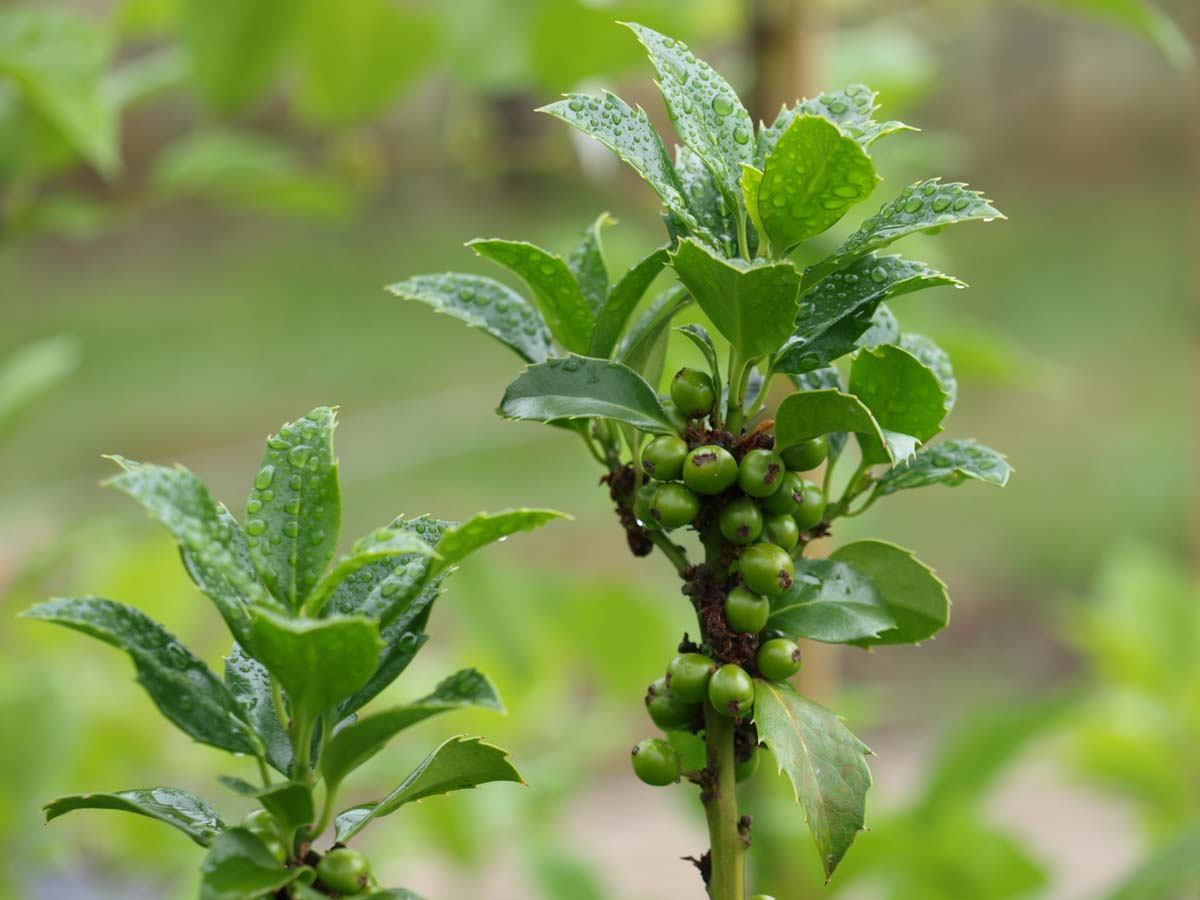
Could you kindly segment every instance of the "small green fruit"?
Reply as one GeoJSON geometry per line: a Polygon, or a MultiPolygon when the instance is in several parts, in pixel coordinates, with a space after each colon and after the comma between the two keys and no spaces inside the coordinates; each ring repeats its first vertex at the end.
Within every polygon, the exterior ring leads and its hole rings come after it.
{"type": "Polygon", "coordinates": [[[669,664],[667,671],[667,683],[671,694],[682,701],[690,703],[699,703],[706,697],[709,679],[716,668],[715,662],[710,658],[698,653],[687,653],[676,656],[669,664]]]}
{"type": "Polygon", "coordinates": [[[813,528],[821,522],[824,516],[826,508],[826,499],[820,487],[814,483],[805,481],[803,488],[803,497],[798,508],[793,515],[797,525],[802,532],[813,528]]]}
{"type": "Polygon", "coordinates": [[[743,760],[737,760],[735,767],[735,777],[738,782],[744,781],[753,776],[759,765],[760,754],[758,748],[754,746],[751,750],[750,756],[743,760]]]}
{"type": "Polygon", "coordinates": [[[798,509],[802,499],[805,481],[802,476],[795,472],[788,472],[784,477],[783,486],[777,491],[760,502],[764,513],[772,515],[785,514],[791,515],[798,509]]]}
{"type": "Polygon", "coordinates": [[[801,652],[796,642],[786,638],[774,638],[763,643],[758,651],[756,662],[760,673],[763,677],[773,681],[782,681],[794,676],[801,666],[801,652]]]}
{"type": "Polygon", "coordinates": [[[737,586],[727,595],[724,608],[726,620],[732,630],[739,633],[757,633],[765,626],[770,613],[770,601],[765,597],[754,593],[743,586],[737,586]]]}
{"type": "Polygon", "coordinates": [[[664,731],[684,730],[694,722],[701,711],[699,704],[682,701],[670,692],[665,678],[660,678],[651,685],[645,699],[648,713],[656,726],[664,731]]]}
{"type": "Polygon", "coordinates": [[[636,776],[647,784],[653,786],[663,786],[671,784],[679,780],[681,769],[681,763],[677,750],[667,741],[660,738],[651,738],[640,742],[632,749],[632,763],[636,776]]]}
{"type": "Polygon", "coordinates": [[[708,686],[709,700],[715,710],[723,715],[733,718],[742,718],[753,708],[755,690],[753,680],[741,667],[733,664],[726,664],[713,673],[708,686]]]}
{"type": "Polygon", "coordinates": [[[341,847],[330,851],[317,863],[317,872],[319,880],[324,886],[340,894],[351,895],[360,893],[369,886],[371,878],[368,860],[363,854],[349,848],[341,847]]]}
{"type": "Polygon", "coordinates": [[[670,390],[672,400],[679,411],[685,416],[693,419],[707,416],[712,410],[716,399],[711,377],[704,372],[684,367],[677,372],[672,382],[670,390]]]}
{"type": "Polygon", "coordinates": [[[685,459],[682,474],[683,481],[690,488],[700,494],[711,495],[719,494],[733,485],[738,480],[738,464],[730,452],[722,447],[714,445],[705,445],[692,450],[685,459]]]}
{"type": "Polygon", "coordinates": [[[720,530],[725,538],[732,543],[740,545],[750,544],[759,538],[763,529],[763,516],[757,504],[751,498],[742,496],[732,501],[721,511],[719,519],[720,530]]]}
{"type": "Polygon", "coordinates": [[[686,442],[675,435],[660,435],[652,440],[646,447],[642,454],[642,466],[646,474],[659,481],[672,481],[680,477],[688,449],[686,442]]]}
{"type": "Polygon", "coordinates": [[[696,494],[683,485],[676,482],[661,484],[650,501],[650,513],[653,521],[662,528],[670,530],[683,526],[693,521],[700,512],[700,502],[696,494]]]}
{"type": "Polygon", "coordinates": [[[765,540],[782,548],[789,551],[793,550],[799,542],[800,530],[794,518],[786,514],[769,516],[765,519],[763,532],[765,540]]]}
{"type": "Polygon", "coordinates": [[[770,543],[759,543],[751,546],[742,551],[739,562],[741,576],[746,585],[754,592],[771,596],[779,595],[792,585],[794,574],[794,565],[790,554],[782,548],[770,543]]]}
{"type": "Polygon", "coordinates": [[[785,469],[783,460],[771,451],[763,449],[754,449],[743,455],[738,472],[738,484],[746,495],[759,498],[769,497],[778,491],[784,483],[785,469]]]}
{"type": "Polygon", "coordinates": [[[828,457],[828,444],[827,437],[823,435],[802,442],[787,448],[780,454],[789,469],[795,471],[809,471],[819,466],[828,457]]]}

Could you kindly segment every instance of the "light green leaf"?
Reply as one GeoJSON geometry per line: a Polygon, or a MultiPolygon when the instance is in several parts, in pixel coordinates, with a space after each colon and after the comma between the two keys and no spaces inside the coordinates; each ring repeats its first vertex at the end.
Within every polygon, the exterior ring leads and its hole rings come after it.
{"type": "Polygon", "coordinates": [[[733,208],[705,163],[692,149],[684,145],[675,145],[675,168],[688,204],[700,226],[700,230],[691,232],[697,237],[730,257],[738,255],[738,239],[737,222],[733,208]]]}
{"type": "Polygon", "coordinates": [[[436,749],[390,794],[382,801],[353,808],[338,815],[336,822],[337,841],[348,841],[372,820],[391,814],[404,805],[427,797],[498,781],[508,781],[524,784],[523,779],[509,761],[507,752],[476,737],[459,736],[448,739],[436,749]]]}
{"type": "Polygon", "coordinates": [[[905,489],[917,488],[933,484],[957,485],[969,479],[1004,487],[1013,470],[1001,453],[970,440],[948,440],[922,449],[911,459],[896,466],[885,473],[879,480],[876,492],[881,496],[905,489]]]}
{"type": "Polygon", "coordinates": [[[727,261],[716,256],[701,244],[689,239],[681,242],[671,257],[671,263],[683,284],[714,325],[744,359],[760,358],[778,350],[791,335],[799,306],[797,298],[801,274],[789,261],[748,265],[739,260],[727,261]]]}
{"type": "Polygon", "coordinates": [[[784,398],[777,410],[775,420],[775,449],[780,451],[814,437],[837,432],[859,432],[874,436],[882,443],[884,436],[870,411],[857,396],[843,393],[835,388],[801,391],[784,398]]]}
{"type": "Polygon", "coordinates": [[[946,408],[947,412],[953,409],[957,398],[958,385],[949,355],[931,339],[923,335],[914,333],[903,333],[896,343],[915,357],[935,374],[946,396],[946,408]]]}
{"type": "Polygon", "coordinates": [[[559,256],[527,242],[477,239],[467,243],[478,254],[508,268],[523,279],[531,290],[550,331],[563,347],[573,352],[584,353],[588,349],[594,325],[593,314],[566,262],[559,256]]]}
{"type": "Polygon", "coordinates": [[[356,542],[349,553],[341,559],[316,587],[307,603],[307,609],[310,615],[319,615],[339,585],[347,579],[358,574],[365,566],[383,559],[401,556],[431,556],[435,553],[419,535],[393,523],[393,525],[379,529],[356,542]]]}
{"type": "Polygon", "coordinates": [[[428,718],[450,710],[468,707],[481,707],[503,713],[504,709],[494,686],[486,676],[474,669],[467,669],[454,674],[441,682],[431,694],[406,706],[398,707],[361,718],[337,732],[327,744],[322,755],[321,764],[325,780],[330,790],[334,790],[348,774],[358,768],[380,751],[400,732],[428,718]]]}
{"type": "Polygon", "coordinates": [[[151,789],[140,789],[108,793],[96,793],[61,797],[43,806],[46,823],[70,812],[85,809],[102,809],[122,811],[152,818],[178,829],[199,845],[207,847],[227,826],[218,813],[202,799],[191,793],[177,788],[160,787],[151,789]]]}
{"type": "Polygon", "coordinates": [[[242,712],[242,717],[254,730],[263,746],[262,752],[268,763],[285,776],[290,773],[292,758],[291,740],[275,709],[268,671],[256,660],[249,656],[239,644],[235,643],[229,655],[225,658],[224,681],[242,712]]]}
{"type": "Polygon", "coordinates": [[[217,838],[201,866],[202,878],[200,900],[259,900],[296,881],[310,885],[315,879],[315,872],[309,867],[283,868],[259,838],[249,831],[240,827],[227,830],[217,838]]]}
{"type": "Polygon", "coordinates": [[[22,617],[52,622],[77,630],[125,651],[131,658],[137,670],[138,679],[164,716],[197,741],[236,753],[254,754],[256,750],[250,730],[240,718],[240,710],[233,696],[217,676],[170,633],[137,609],[102,598],[57,598],[22,612],[22,617]]]}
{"type": "Polygon", "coordinates": [[[481,329],[513,350],[529,363],[541,362],[553,354],[550,334],[542,315],[520,295],[502,283],[486,277],[456,273],[419,276],[388,286],[387,290],[401,299],[424,303],[438,312],[460,319],[472,327],[481,329]]]}
{"type": "Polygon", "coordinates": [[[266,810],[272,814],[279,823],[284,835],[290,837],[299,828],[312,825],[317,819],[312,790],[303,784],[294,782],[278,782],[260,790],[256,791],[254,795],[266,810]]]}
{"type": "Polygon", "coordinates": [[[623,23],[633,31],[647,50],[658,75],[658,85],[679,138],[703,160],[715,177],[723,194],[730,200],[737,197],[742,163],[753,161],[753,123],[733,88],[710,66],[690,52],[685,44],[636,23],[623,23]]]}
{"type": "MultiPolygon", "coordinates": [[[[923,444],[938,433],[946,413],[946,396],[935,374],[910,353],[894,345],[885,345],[872,349],[859,350],[851,365],[849,385],[851,393],[860,397],[885,431],[911,436],[923,444]]],[[[859,441],[865,463],[869,464],[905,458],[893,445],[890,452],[877,439],[860,434],[859,441]]]]}
{"type": "Polygon", "coordinates": [[[378,622],[361,617],[331,616],[321,619],[290,619],[260,610],[252,621],[250,650],[279,682],[290,701],[294,719],[311,721],[363,687],[376,669],[382,646],[378,622]]]}
{"type": "Polygon", "coordinates": [[[554,510],[536,509],[513,509],[493,514],[480,513],[464,523],[449,528],[443,532],[436,545],[437,558],[434,564],[434,573],[454,565],[476,550],[494,542],[505,540],[511,535],[524,531],[532,531],[556,519],[565,519],[570,517],[554,510]]]}
{"type": "Polygon", "coordinates": [[[916,130],[897,121],[875,122],[872,117],[879,108],[876,101],[878,93],[860,84],[854,84],[843,90],[819,95],[815,98],[803,100],[791,107],[783,106],[773,124],[760,128],[756,151],[756,159],[760,164],[774,148],[782,135],[796,118],[803,116],[820,116],[839,127],[842,132],[853,138],[865,149],[881,137],[904,130],[916,130]]]}
{"type": "Polygon", "coordinates": [[[869,327],[854,342],[856,347],[873,348],[882,344],[898,343],[900,338],[899,322],[886,304],[880,303],[872,315],[869,327]]]}
{"type": "MultiPolygon", "coordinates": [[[[759,209],[759,197],[763,176],[763,172],[747,163],[743,163],[740,184],[743,200],[748,216],[758,235],[763,236],[764,241],[770,236],[765,225],[759,209]]],[[[728,252],[727,256],[734,256],[734,252],[728,252]]]]}
{"type": "MultiPolygon", "coordinates": [[[[610,289],[598,313],[590,344],[589,355],[599,358],[608,358],[612,355],[635,309],[647,290],[665,266],[668,256],[665,248],[659,248],[630,268],[610,289]]],[[[529,360],[535,363],[542,360],[529,360]]]]}
{"type": "Polygon", "coordinates": [[[630,424],[644,431],[673,434],[674,428],[654,391],[641,376],[626,366],[612,361],[572,355],[528,367],[506,390],[498,411],[503,417],[546,422],[565,419],[606,418],[630,424]]]}
{"type": "Polygon", "coordinates": [[[776,254],[786,254],[800,243],[828,229],[843,217],[850,207],[869,196],[879,180],[870,158],[860,144],[840,131],[838,127],[821,117],[805,115],[795,119],[780,137],[776,148],[767,156],[757,194],[758,215],[776,254]]]}
{"type": "MultiPolygon", "coordinates": [[[[57,335],[20,345],[0,366],[0,439],[18,416],[35,402],[64,381],[76,370],[81,360],[80,343],[76,338],[65,335],[57,335]]],[[[664,252],[663,263],[667,259],[664,252]]]]}
{"type": "Polygon", "coordinates": [[[608,291],[608,275],[602,240],[602,229],[616,223],[609,213],[605,212],[600,215],[586,231],[567,258],[567,264],[594,316],[598,314],[606,298],[608,291]]]}
{"type": "Polygon", "coordinates": [[[665,146],[646,114],[640,107],[635,110],[613,94],[605,92],[602,98],[581,94],[568,94],[563,100],[547,105],[539,110],[570,124],[602,143],[633,168],[658,194],[667,208],[694,230],[701,229],[685,198],[679,178],[672,165],[665,146]]]}
{"type": "Polygon", "coordinates": [[[877,636],[897,625],[871,580],[846,564],[831,560],[802,558],[796,561],[793,585],[779,596],[771,598],[771,611],[767,627],[781,631],[794,638],[802,638],[829,643],[850,643],[877,636]]]}
{"type": "Polygon", "coordinates": [[[928,566],[922,563],[909,551],[889,543],[876,540],[862,540],[841,547],[830,555],[830,559],[845,563],[871,580],[897,624],[896,628],[877,637],[863,640],[859,645],[917,643],[930,637],[949,623],[950,603],[945,585],[928,566]]]}
{"type": "Polygon", "coordinates": [[[333,433],[336,422],[334,410],[321,406],[297,422],[283,425],[277,435],[270,437],[246,507],[246,529],[252,560],[273,595],[291,609],[299,609],[323,576],[333,556],[338,541],[341,519],[341,503],[338,468],[333,449],[333,433]]]}
{"type": "Polygon", "coordinates": [[[818,849],[826,878],[830,878],[864,824],[866,794],[872,782],[866,759],[870,749],[854,736],[832,712],[799,695],[788,685],[756,679],[754,719],[760,738],[775,758],[780,772],[786,774],[792,785],[795,798],[801,805],[818,849]]]}

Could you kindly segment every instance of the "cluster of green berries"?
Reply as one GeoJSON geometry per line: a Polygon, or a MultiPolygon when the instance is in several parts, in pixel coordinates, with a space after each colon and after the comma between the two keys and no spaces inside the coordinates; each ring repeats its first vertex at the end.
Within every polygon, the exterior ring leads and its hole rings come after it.
{"type": "MultiPolygon", "coordinates": [[[[378,887],[371,874],[369,862],[363,854],[343,846],[336,846],[319,859],[316,864],[318,885],[338,896],[356,896],[378,887]]],[[[241,826],[256,836],[273,856],[282,864],[286,864],[289,856],[287,844],[277,821],[266,809],[258,809],[246,816],[241,826]]]]}

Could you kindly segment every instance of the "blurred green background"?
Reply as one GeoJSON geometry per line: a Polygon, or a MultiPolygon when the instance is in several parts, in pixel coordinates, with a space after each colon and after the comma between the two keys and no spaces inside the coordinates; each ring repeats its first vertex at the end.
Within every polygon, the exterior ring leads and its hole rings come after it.
{"type": "Polygon", "coordinates": [[[1005,449],[1018,472],[1005,492],[974,486],[904,494],[846,530],[893,538],[937,565],[957,601],[952,629],[922,648],[816,651],[807,690],[840,709],[877,752],[869,825],[831,886],[821,887],[815,853],[782,782],[764,765],[747,790],[756,827],[756,887],[786,900],[823,896],[896,900],[1192,900],[1200,896],[1200,595],[1195,576],[1194,379],[1199,120],[1193,51],[1200,14],[1192,0],[893,0],[442,0],[47,0],[0,4],[0,712],[0,898],[190,898],[198,856],[187,841],[132,817],[79,816],[42,829],[38,805],[62,792],[175,784],[217,797],[228,762],[160,721],[118,655],[12,617],[47,594],[98,593],[142,607],[215,662],[225,650],[222,625],[186,579],[168,535],[98,482],[111,472],[101,453],[188,465],[238,509],[268,432],[320,403],[337,404],[348,535],[403,512],[457,518],[514,505],[555,506],[576,519],[494,549],[466,566],[433,617],[433,641],[392,694],[413,698],[459,665],[476,664],[495,677],[511,714],[459,716],[372,762],[380,787],[415,763],[437,733],[478,732],[512,749],[529,784],[428,801],[368,837],[387,878],[442,900],[671,900],[703,896],[685,856],[703,849],[699,810],[689,791],[651,792],[627,776],[627,747],[650,730],[640,703],[691,614],[666,566],[631,559],[587,454],[555,430],[499,421],[491,412],[515,367],[506,351],[448,319],[388,299],[382,284],[447,267],[498,275],[460,245],[474,235],[524,238],[563,251],[604,208],[621,220],[605,237],[614,273],[662,238],[653,194],[534,108],[570,89],[615,88],[669,129],[636,40],[612,20],[635,19],[689,40],[742,90],[758,118],[797,96],[862,80],[883,93],[884,113],[925,129],[879,148],[878,167],[893,187],[933,173],[985,188],[1010,221],[964,228],[907,251],[974,284],[895,304],[904,326],[933,335],[955,358],[963,397],[949,430],[1005,449]]]}

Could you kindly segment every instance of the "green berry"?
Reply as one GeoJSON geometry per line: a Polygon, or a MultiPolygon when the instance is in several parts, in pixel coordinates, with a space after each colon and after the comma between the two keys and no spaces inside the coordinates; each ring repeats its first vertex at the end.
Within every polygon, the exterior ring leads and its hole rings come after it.
{"type": "Polygon", "coordinates": [[[788,514],[768,516],[764,522],[764,539],[786,550],[790,551],[796,547],[799,541],[800,530],[794,518],[788,514]]]}
{"type": "Polygon", "coordinates": [[[651,502],[661,484],[652,482],[643,485],[638,491],[634,500],[634,512],[637,519],[642,523],[652,527],[656,524],[651,511],[651,502]]]}
{"type": "Polygon", "coordinates": [[[738,782],[744,781],[753,776],[757,769],[759,764],[760,755],[757,747],[752,747],[749,758],[736,760],[735,769],[735,777],[738,782]]]}
{"type": "Polygon", "coordinates": [[[696,494],[683,485],[676,482],[661,484],[650,501],[650,513],[653,521],[662,528],[669,530],[674,529],[692,522],[700,512],[700,502],[696,494]]]}
{"type": "Polygon", "coordinates": [[[647,784],[654,786],[664,786],[677,782],[680,776],[681,765],[678,753],[668,741],[660,738],[651,738],[640,742],[632,749],[632,763],[636,776],[647,784]]]}
{"type": "Polygon", "coordinates": [[[789,471],[784,477],[783,486],[773,494],[761,501],[763,512],[771,515],[786,514],[791,515],[798,509],[802,499],[805,481],[799,473],[789,471]]]}
{"type": "Polygon", "coordinates": [[[814,483],[805,481],[803,489],[803,497],[798,508],[792,515],[800,531],[806,531],[818,525],[823,519],[826,507],[826,499],[820,487],[814,483]]]}
{"type": "Polygon", "coordinates": [[[724,715],[733,718],[740,718],[747,714],[753,706],[755,690],[753,680],[740,666],[728,664],[718,668],[709,681],[708,690],[709,700],[715,710],[724,715]]]}
{"type": "Polygon", "coordinates": [[[697,718],[701,707],[696,703],[687,703],[677,698],[670,692],[665,678],[660,678],[650,686],[645,701],[649,715],[656,726],[664,731],[684,730],[697,718]]]}
{"type": "Polygon", "coordinates": [[[801,668],[801,652],[796,642],[786,638],[774,638],[763,643],[758,651],[756,662],[760,673],[763,677],[773,681],[783,681],[793,676],[801,668]]]}
{"type": "Polygon", "coordinates": [[[675,435],[660,435],[652,440],[646,447],[642,454],[642,467],[646,474],[659,481],[672,481],[679,478],[688,450],[687,443],[675,435]]]}
{"type": "Polygon", "coordinates": [[[766,597],[756,594],[743,586],[737,586],[727,595],[724,606],[726,621],[732,630],[738,633],[758,633],[765,625],[770,613],[770,602],[766,597]]]}
{"type": "Polygon", "coordinates": [[[716,399],[712,381],[709,375],[700,371],[684,367],[678,371],[672,382],[670,390],[672,400],[677,408],[685,417],[694,419],[706,416],[712,411],[716,399]]]}
{"type": "Polygon", "coordinates": [[[687,653],[676,656],[669,664],[667,671],[669,690],[673,696],[685,702],[699,703],[706,697],[709,679],[717,666],[712,659],[699,653],[687,653]]]}
{"type": "Polygon", "coordinates": [[[743,550],[739,561],[741,577],[747,586],[754,592],[771,596],[779,595],[791,586],[794,574],[794,565],[790,554],[782,548],[770,543],[758,543],[750,546],[743,550]]]}
{"type": "Polygon", "coordinates": [[[792,446],[782,451],[780,455],[789,469],[795,471],[807,471],[817,468],[828,456],[828,442],[826,436],[822,435],[792,446]]]}
{"type": "Polygon", "coordinates": [[[369,863],[366,857],[357,851],[343,847],[330,850],[317,864],[317,872],[319,880],[324,886],[337,893],[345,895],[356,895],[368,887],[371,879],[369,863]]]}
{"type": "Polygon", "coordinates": [[[690,488],[700,494],[711,495],[719,494],[733,485],[738,479],[738,464],[728,450],[716,445],[705,445],[692,450],[685,459],[682,475],[684,483],[690,488]]]}
{"type": "Polygon", "coordinates": [[[763,529],[763,516],[757,504],[751,498],[742,496],[732,501],[721,511],[719,519],[720,530],[726,539],[732,543],[742,545],[749,544],[758,539],[763,529]]]}
{"type": "Polygon", "coordinates": [[[762,498],[771,496],[779,490],[783,484],[786,470],[782,459],[771,451],[763,449],[754,449],[743,455],[738,472],[738,483],[743,492],[753,497],[762,498]]]}

